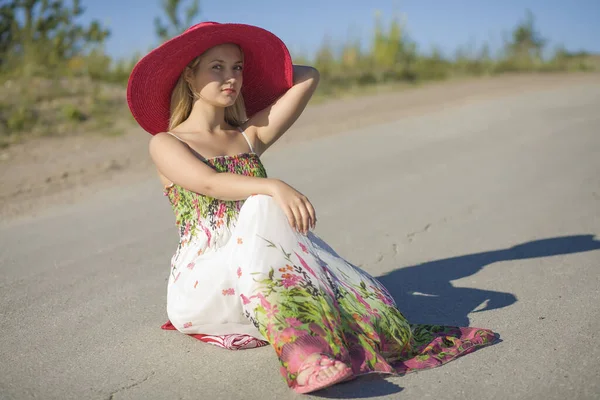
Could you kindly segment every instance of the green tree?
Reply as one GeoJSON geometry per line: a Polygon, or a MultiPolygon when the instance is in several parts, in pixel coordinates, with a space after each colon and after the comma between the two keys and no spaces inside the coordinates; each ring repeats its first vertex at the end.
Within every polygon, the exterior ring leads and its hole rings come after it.
{"type": "Polygon", "coordinates": [[[167,20],[164,24],[161,19],[162,18],[156,17],[154,21],[156,33],[160,40],[164,42],[182,33],[191,25],[193,20],[200,14],[200,4],[199,0],[193,0],[184,12],[185,16],[185,20],[181,21],[179,8],[182,4],[182,0],[162,0],[162,8],[167,20]]]}
{"type": "Polygon", "coordinates": [[[375,29],[372,46],[372,52],[371,57],[374,63],[374,69],[383,74],[384,79],[403,79],[409,75],[417,58],[416,45],[408,37],[405,26],[404,18],[397,14],[392,19],[389,28],[386,30],[381,22],[381,12],[375,13],[375,29]]]}
{"type": "Polygon", "coordinates": [[[26,65],[39,64],[45,67],[50,67],[58,65],[74,57],[82,54],[91,47],[101,45],[110,34],[98,21],[94,20],[87,27],[77,23],[76,19],[84,13],[79,0],[73,0],[71,6],[66,6],[62,0],[10,0],[0,8],[0,14],[2,18],[0,25],[0,49],[2,56],[0,63],[5,64],[9,56],[20,65],[26,65]],[[24,18],[15,18],[20,13],[24,18]]]}
{"type": "Polygon", "coordinates": [[[323,41],[321,45],[317,51],[315,57],[315,67],[319,70],[321,75],[326,79],[330,78],[335,71],[336,65],[336,61],[333,47],[331,39],[329,36],[326,36],[323,41]]]}
{"type": "Polygon", "coordinates": [[[521,59],[533,59],[540,60],[542,56],[542,52],[547,42],[536,29],[535,24],[535,19],[531,11],[527,9],[525,19],[518,24],[512,33],[512,40],[508,45],[508,49],[511,56],[521,59]]]}
{"type": "Polygon", "coordinates": [[[0,56],[3,56],[0,59],[0,66],[4,58],[11,46],[14,41],[14,26],[16,22],[15,17],[16,1],[11,3],[0,5],[0,56]]]}
{"type": "Polygon", "coordinates": [[[362,53],[360,47],[360,43],[357,39],[353,41],[349,41],[342,46],[341,57],[341,62],[342,70],[348,75],[353,75],[357,73],[360,66],[360,62],[362,58],[362,53]]]}

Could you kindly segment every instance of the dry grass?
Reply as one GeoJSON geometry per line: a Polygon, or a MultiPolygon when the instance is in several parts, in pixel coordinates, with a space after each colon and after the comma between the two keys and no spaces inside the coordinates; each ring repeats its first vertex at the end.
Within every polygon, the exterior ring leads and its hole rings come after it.
{"type": "Polygon", "coordinates": [[[125,90],[122,85],[99,82],[86,78],[63,78],[55,80],[44,78],[33,78],[26,80],[6,80],[3,84],[0,93],[0,147],[5,147],[22,139],[43,136],[61,136],[73,134],[101,133],[111,135],[119,134],[117,127],[128,114],[125,104],[125,90]]]}

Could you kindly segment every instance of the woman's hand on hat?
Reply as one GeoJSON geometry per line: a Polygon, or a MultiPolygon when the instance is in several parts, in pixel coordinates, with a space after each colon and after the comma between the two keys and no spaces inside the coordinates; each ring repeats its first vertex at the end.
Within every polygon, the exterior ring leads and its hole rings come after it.
{"type": "Polygon", "coordinates": [[[316,224],[316,214],[314,208],[306,196],[299,192],[289,185],[282,181],[278,180],[273,180],[272,196],[283,210],[292,228],[298,232],[306,235],[309,229],[314,229],[316,224]]]}

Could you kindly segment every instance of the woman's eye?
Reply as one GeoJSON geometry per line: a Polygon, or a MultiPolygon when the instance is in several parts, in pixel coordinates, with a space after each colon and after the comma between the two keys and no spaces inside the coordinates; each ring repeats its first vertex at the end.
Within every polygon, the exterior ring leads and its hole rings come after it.
{"type": "MultiPolygon", "coordinates": [[[[222,70],[225,68],[221,65],[215,65],[211,68],[213,69],[218,70],[222,70]]],[[[243,66],[233,66],[234,70],[241,71],[243,70],[243,66]]]]}

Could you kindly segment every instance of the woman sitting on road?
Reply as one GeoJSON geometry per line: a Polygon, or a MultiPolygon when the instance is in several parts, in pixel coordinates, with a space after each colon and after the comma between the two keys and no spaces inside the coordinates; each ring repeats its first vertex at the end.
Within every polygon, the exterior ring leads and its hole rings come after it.
{"type": "Polygon", "coordinates": [[[172,259],[167,291],[167,311],[169,322],[164,326],[229,349],[243,349],[271,344],[281,363],[281,372],[289,387],[300,393],[307,393],[371,372],[398,374],[438,366],[495,341],[494,332],[484,329],[409,324],[384,286],[370,275],[339,256],[313,233],[317,219],[313,206],[305,196],[281,180],[269,178],[259,157],[282,136],[299,117],[318,85],[319,75],[315,68],[294,65],[284,44],[270,32],[252,25],[209,23],[196,25],[152,51],[137,64],[131,75],[128,87],[128,101],[132,114],[141,126],[152,135],[149,150],[175,214],[181,240],[172,259]]]}

